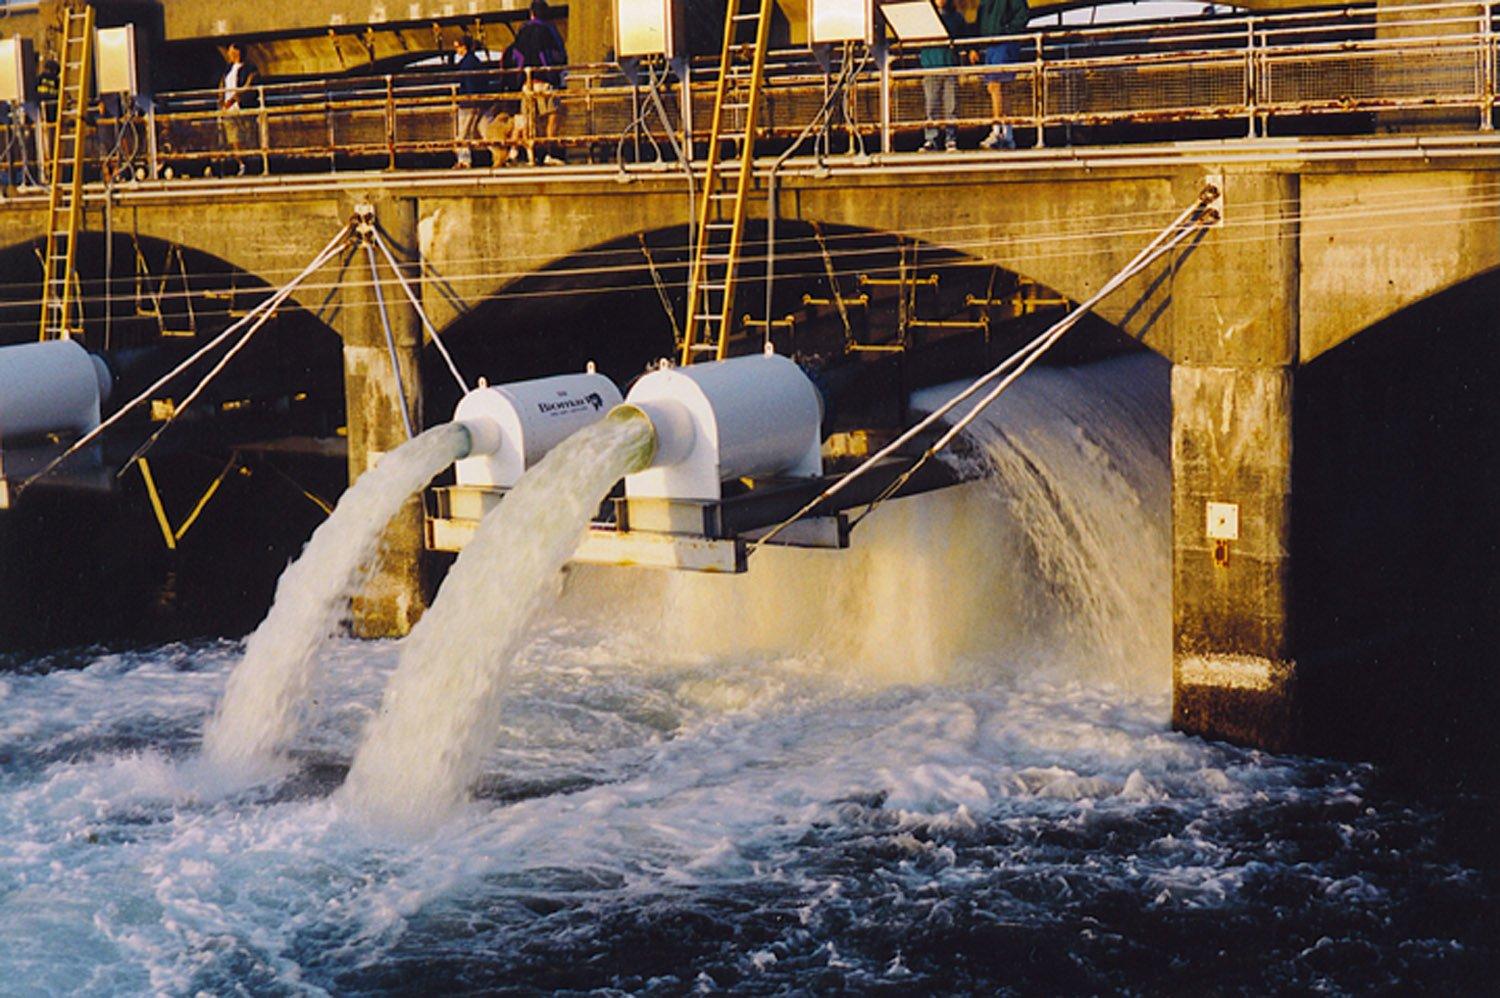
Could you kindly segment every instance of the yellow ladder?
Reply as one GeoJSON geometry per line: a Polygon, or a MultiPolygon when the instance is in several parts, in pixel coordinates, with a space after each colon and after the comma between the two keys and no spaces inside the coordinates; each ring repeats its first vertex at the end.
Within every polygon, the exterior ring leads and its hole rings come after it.
{"type": "Polygon", "coordinates": [[[49,180],[50,186],[47,233],[43,261],[44,266],[40,340],[59,339],[82,333],[76,289],[75,261],[77,237],[81,222],[85,112],[91,89],[90,73],[94,22],[94,7],[70,5],[64,8],[57,106],[49,180]]]}
{"type": "Polygon", "coordinates": [[[746,204],[753,173],[755,140],[761,100],[764,67],[774,0],[728,0],[722,53],[716,91],[704,186],[699,206],[693,259],[690,270],[688,308],[682,343],[681,364],[686,365],[702,359],[724,359],[728,354],[746,214],[746,204]],[[723,144],[739,140],[739,167],[724,162],[723,144]],[[753,42],[742,41],[753,29],[753,42]]]}

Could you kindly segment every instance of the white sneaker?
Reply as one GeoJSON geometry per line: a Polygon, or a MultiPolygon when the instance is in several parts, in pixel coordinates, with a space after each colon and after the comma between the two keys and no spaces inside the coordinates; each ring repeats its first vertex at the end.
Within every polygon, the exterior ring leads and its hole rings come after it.
{"type": "Polygon", "coordinates": [[[542,165],[547,166],[560,166],[565,165],[565,161],[552,155],[546,155],[542,161],[542,165]]]}
{"type": "Polygon", "coordinates": [[[922,153],[931,153],[939,151],[936,142],[926,142],[918,148],[917,152],[922,153]]]}
{"type": "Polygon", "coordinates": [[[958,150],[958,146],[957,141],[953,139],[946,140],[945,147],[944,146],[946,152],[954,152],[958,150]]]}

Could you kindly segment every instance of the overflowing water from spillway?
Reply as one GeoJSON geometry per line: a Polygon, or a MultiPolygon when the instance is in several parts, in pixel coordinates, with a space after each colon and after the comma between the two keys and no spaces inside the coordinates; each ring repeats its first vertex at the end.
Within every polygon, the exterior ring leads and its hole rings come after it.
{"type": "Polygon", "coordinates": [[[443,818],[476,780],[500,727],[499,709],[513,658],[543,602],[561,585],[560,572],[612,485],[626,474],[644,467],[651,457],[653,433],[649,420],[637,411],[622,409],[574,434],[535,465],[485,518],[448,574],[433,605],[404,642],[399,665],[354,760],[343,793],[344,799],[375,818],[418,827],[443,818]]]}
{"type": "MultiPolygon", "coordinates": [[[[405,642],[330,641],[314,652],[303,722],[288,739],[283,775],[231,792],[195,765],[205,724],[243,652],[235,641],[8,661],[0,684],[0,992],[105,994],[678,993],[738,990],[759,993],[1486,993],[1493,980],[1498,902],[1493,832],[1463,800],[1392,790],[1367,766],[1273,755],[1185,737],[1169,730],[1167,368],[1140,358],[1083,368],[1029,371],[984,418],[973,457],[994,472],[966,486],[885,504],[855,530],[847,552],[761,549],[744,577],[705,577],[623,568],[534,566],[540,609],[511,655],[493,645],[515,618],[489,590],[485,609],[453,621],[455,656],[500,678],[475,680],[487,744],[457,768],[475,775],[475,793],[417,836],[391,831],[338,789],[411,653],[405,642]]],[[[474,710],[436,681],[432,726],[386,759],[432,772],[423,744],[473,730],[474,710]]],[[[516,537],[473,572],[504,571],[536,538],[516,537]]]]}
{"type": "Polygon", "coordinates": [[[451,422],[430,429],[388,453],[345,492],[330,517],[315,532],[300,557],[280,577],[271,611],[247,641],[244,659],[229,677],[222,703],[204,731],[204,755],[215,764],[253,771],[271,764],[277,751],[294,735],[306,704],[317,653],[345,616],[348,603],[376,557],[379,540],[386,525],[413,493],[467,452],[470,446],[468,430],[451,422]]]}

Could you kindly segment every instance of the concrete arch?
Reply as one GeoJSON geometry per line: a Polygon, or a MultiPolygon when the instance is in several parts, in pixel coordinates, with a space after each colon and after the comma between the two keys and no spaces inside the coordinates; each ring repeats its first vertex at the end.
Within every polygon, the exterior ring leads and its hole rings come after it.
{"type": "MultiPolygon", "coordinates": [[[[210,254],[149,238],[117,233],[107,243],[103,232],[82,232],[79,241],[77,264],[83,306],[84,346],[105,356],[116,377],[114,405],[126,401],[241,316],[268,291],[265,282],[210,254]],[[137,280],[137,249],[145,266],[146,274],[137,280]],[[106,283],[106,262],[113,268],[106,283]]],[[[343,395],[339,338],[330,327],[302,308],[282,309],[224,369],[195,408],[194,420],[211,415],[216,404],[229,403],[224,411],[237,420],[253,411],[277,425],[288,419],[297,426],[330,433],[342,421],[343,395]]],[[[0,289],[0,344],[31,342],[38,336],[41,271],[38,240],[29,240],[0,249],[0,272],[11,277],[0,289]]],[[[208,369],[206,360],[160,390],[159,397],[180,399],[208,369]]],[[[147,420],[144,411],[133,418],[147,420]]]]}

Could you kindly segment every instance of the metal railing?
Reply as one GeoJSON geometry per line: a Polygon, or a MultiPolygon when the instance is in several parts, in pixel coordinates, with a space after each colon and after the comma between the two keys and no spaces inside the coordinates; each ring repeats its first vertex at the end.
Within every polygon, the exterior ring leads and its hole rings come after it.
{"type": "MultiPolygon", "coordinates": [[[[824,149],[853,147],[891,152],[915,147],[925,128],[952,122],[972,145],[975,131],[993,124],[993,90],[998,89],[1004,123],[1026,130],[1037,144],[1087,144],[1203,134],[1202,124],[1219,122],[1215,136],[1374,131],[1379,112],[1421,112],[1451,128],[1493,129],[1497,88],[1496,7],[1490,2],[1359,6],[1258,16],[1221,16],[1081,29],[1048,28],[1007,39],[1019,43],[1022,61],[999,68],[972,62],[996,38],[955,41],[958,67],[921,69],[921,45],[895,45],[885,52],[835,51],[820,61],[805,49],[773,53],[758,128],[758,150],[776,153],[800,133],[827,100],[842,59],[864,60],[827,125],[824,149]],[[955,81],[955,108],[950,120],[928,120],[923,81],[950,77],[955,81]]],[[[517,128],[517,115],[536,119],[523,73],[490,70],[473,75],[481,93],[467,93],[460,74],[426,72],[262,85],[237,115],[220,113],[214,90],[159,94],[151,112],[131,119],[99,118],[94,140],[96,163],[134,163],[151,176],[198,173],[230,157],[247,160],[258,170],[292,172],[444,165],[452,160],[461,112],[478,108],[485,120],[476,145],[495,149],[497,165],[513,146],[530,158],[536,144],[551,141],[592,162],[669,156],[673,143],[699,157],[709,136],[716,67],[707,59],[664,69],[654,93],[666,115],[664,124],[648,84],[613,64],[572,65],[559,89],[556,138],[517,128]]]]}

